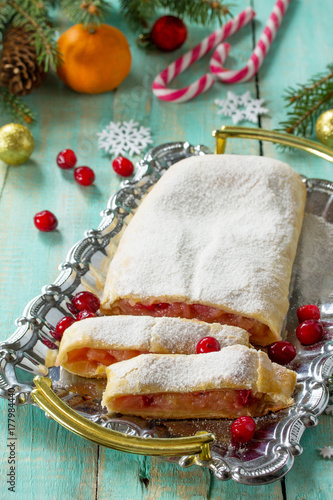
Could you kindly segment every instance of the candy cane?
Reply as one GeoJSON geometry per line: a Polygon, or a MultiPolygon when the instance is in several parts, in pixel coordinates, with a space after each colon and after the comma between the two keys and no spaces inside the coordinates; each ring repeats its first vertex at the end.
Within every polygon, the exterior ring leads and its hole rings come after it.
{"type": "Polygon", "coordinates": [[[222,66],[228,54],[229,50],[222,46],[226,44],[219,45],[216,49],[210,61],[210,70],[218,79],[224,83],[230,83],[243,82],[248,80],[257,73],[263,62],[275,38],[291,0],[278,0],[275,4],[271,14],[268,20],[261,36],[250,58],[242,69],[238,70],[227,70],[222,66]]]}
{"type": "MultiPolygon", "coordinates": [[[[205,92],[214,85],[215,81],[212,75],[208,73],[206,74],[190,85],[181,89],[168,89],[167,86],[177,75],[183,72],[196,61],[202,58],[208,52],[251,21],[255,15],[254,11],[251,7],[247,7],[237,16],[207,37],[199,44],[172,63],[154,78],[152,89],[155,96],[164,101],[181,102],[185,102],[205,92]]],[[[224,44],[223,52],[223,56],[226,56],[230,48],[230,44],[224,44]]]]}

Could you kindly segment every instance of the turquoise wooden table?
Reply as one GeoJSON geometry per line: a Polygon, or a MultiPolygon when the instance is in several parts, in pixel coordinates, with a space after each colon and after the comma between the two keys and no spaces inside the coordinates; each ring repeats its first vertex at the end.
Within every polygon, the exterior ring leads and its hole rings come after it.
{"type": "MultiPolygon", "coordinates": [[[[16,168],[0,164],[0,246],[1,250],[0,303],[0,341],[14,332],[14,320],[21,315],[25,304],[38,293],[43,285],[52,282],[58,274],[57,267],[65,258],[69,248],[82,237],[86,229],[97,227],[100,220],[99,212],[104,208],[109,197],[119,186],[120,180],[112,170],[110,158],[98,151],[96,133],[111,121],[133,120],[152,128],[154,145],[170,141],[187,140],[194,144],[201,143],[213,148],[212,130],[224,124],[232,124],[231,119],[219,117],[214,100],[225,98],[228,89],[238,94],[250,91],[251,95],[265,99],[269,114],[263,116],[256,126],[273,129],[286,115],[281,95],[287,86],[305,81],[332,61],[332,25],[333,5],[331,1],[294,0],[258,77],[245,84],[229,86],[218,84],[206,94],[184,104],[163,103],[152,96],[151,85],[154,76],[175,58],[175,54],[142,51],[136,47],[135,38],[117,12],[116,5],[109,21],[128,35],[134,62],[130,75],[116,91],[101,95],[80,95],[64,87],[54,74],[50,74],[45,84],[26,99],[39,115],[38,123],[31,128],[36,141],[35,153],[25,165],[16,168]],[[91,166],[96,174],[95,184],[85,189],[73,181],[72,174],[58,169],[55,161],[58,151],[68,147],[75,149],[80,163],[91,166]],[[57,215],[59,221],[58,232],[40,233],[33,226],[34,213],[47,208],[57,215]]],[[[244,498],[321,500],[333,498],[333,461],[319,457],[318,448],[333,444],[332,416],[322,415],[317,427],[307,431],[302,439],[304,453],[295,460],[294,467],[283,480],[264,486],[246,487],[231,481],[221,483],[207,470],[199,468],[183,469],[157,459],[120,453],[83,440],[47,418],[38,407],[24,406],[17,409],[15,419],[17,472],[15,493],[8,491],[7,477],[8,469],[7,425],[8,403],[1,399],[0,498],[35,499],[162,499],[219,499],[244,498]]],[[[273,6],[273,0],[239,0],[234,7],[235,14],[247,5],[253,6],[257,13],[256,20],[231,39],[233,48],[228,67],[239,67],[246,62],[273,6]]],[[[333,180],[333,166],[325,161],[302,153],[281,152],[272,145],[264,143],[262,153],[288,162],[299,172],[307,176],[333,180]]],[[[242,140],[231,140],[227,151],[261,155],[259,143],[242,140]]],[[[177,86],[192,80],[208,68],[207,56],[178,79],[177,86]]],[[[186,46],[178,51],[179,55],[197,43],[212,30],[191,26],[186,46]]],[[[9,122],[9,117],[1,114],[0,126],[9,122]]]]}

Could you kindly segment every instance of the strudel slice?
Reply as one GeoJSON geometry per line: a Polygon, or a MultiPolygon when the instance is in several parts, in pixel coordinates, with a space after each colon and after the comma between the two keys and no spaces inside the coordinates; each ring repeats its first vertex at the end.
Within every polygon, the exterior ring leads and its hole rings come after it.
{"type": "Polygon", "coordinates": [[[105,371],[106,367],[116,362],[126,360],[147,352],[166,354],[178,353],[183,354],[196,354],[196,345],[202,337],[212,336],[216,338],[222,347],[237,344],[249,345],[249,333],[239,328],[217,324],[209,324],[193,320],[165,317],[161,318],[128,316],[106,316],[104,317],[90,318],[73,323],[65,332],[61,341],[56,363],[72,373],[85,377],[106,377],[105,371]]]}
{"type": "Polygon", "coordinates": [[[107,370],[108,383],[103,396],[102,404],[107,407],[107,411],[152,418],[185,419],[198,418],[234,418],[245,415],[259,416],[293,405],[292,394],[296,380],[296,373],[270,361],[266,353],[252,349],[242,345],[228,346],[217,352],[195,355],[142,355],[130,360],[110,366],[107,370]]]}
{"type": "Polygon", "coordinates": [[[104,314],[124,314],[162,316],[175,316],[232,325],[246,329],[251,334],[250,341],[260,345],[266,345],[279,339],[283,322],[289,306],[288,299],[290,278],[303,218],[306,190],[300,176],[286,164],[273,159],[255,156],[219,155],[206,155],[186,159],[172,165],[144,199],[125,231],[108,272],[101,309],[104,314]]]}

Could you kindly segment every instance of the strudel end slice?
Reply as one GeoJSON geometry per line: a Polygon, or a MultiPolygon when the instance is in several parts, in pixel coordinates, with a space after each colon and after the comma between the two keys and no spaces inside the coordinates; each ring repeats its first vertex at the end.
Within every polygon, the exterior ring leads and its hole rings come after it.
{"type": "Polygon", "coordinates": [[[245,415],[259,416],[293,405],[292,394],[296,380],[296,373],[270,361],[266,353],[240,345],[236,345],[223,348],[217,352],[195,355],[142,355],[127,361],[113,365],[107,368],[108,383],[103,396],[102,404],[107,407],[108,411],[150,418],[185,419],[198,418],[234,418],[245,415]]]}
{"type": "Polygon", "coordinates": [[[73,323],[65,332],[61,341],[56,363],[72,373],[85,377],[105,377],[106,366],[149,352],[167,354],[177,353],[184,354],[195,354],[198,341],[204,337],[211,336],[217,339],[221,347],[237,344],[249,345],[249,333],[239,328],[217,324],[209,324],[195,320],[163,317],[161,318],[129,316],[103,316],[105,317],[90,318],[73,323]]]}
{"type": "Polygon", "coordinates": [[[252,343],[266,345],[279,339],[283,322],[289,306],[288,297],[292,267],[302,224],[306,194],[305,186],[300,177],[291,167],[277,160],[256,156],[220,155],[207,155],[188,158],[172,165],[144,199],[125,231],[108,272],[101,309],[104,314],[124,314],[162,316],[175,316],[238,326],[248,331],[252,343]]]}

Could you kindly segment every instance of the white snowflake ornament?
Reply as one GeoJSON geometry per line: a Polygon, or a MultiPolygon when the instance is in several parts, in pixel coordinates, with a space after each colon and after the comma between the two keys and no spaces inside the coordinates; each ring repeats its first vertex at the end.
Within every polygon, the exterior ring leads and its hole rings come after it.
{"type": "Polygon", "coordinates": [[[259,115],[268,113],[268,109],[263,107],[264,99],[255,99],[251,96],[249,91],[248,91],[241,95],[237,95],[232,92],[228,91],[226,100],[215,99],[215,103],[222,108],[217,111],[218,114],[231,117],[234,124],[236,124],[243,120],[247,120],[256,123],[259,115]]]}
{"type": "Polygon", "coordinates": [[[110,122],[102,132],[98,133],[98,149],[104,149],[105,152],[115,156],[123,156],[127,153],[131,156],[141,153],[149,144],[153,143],[151,136],[151,129],[148,127],[139,126],[139,124],[132,119],[128,122],[110,122]]]}
{"type": "Polygon", "coordinates": [[[333,447],[329,446],[325,446],[324,448],[317,448],[320,450],[319,454],[324,458],[326,458],[331,459],[333,456],[333,447]]]}

